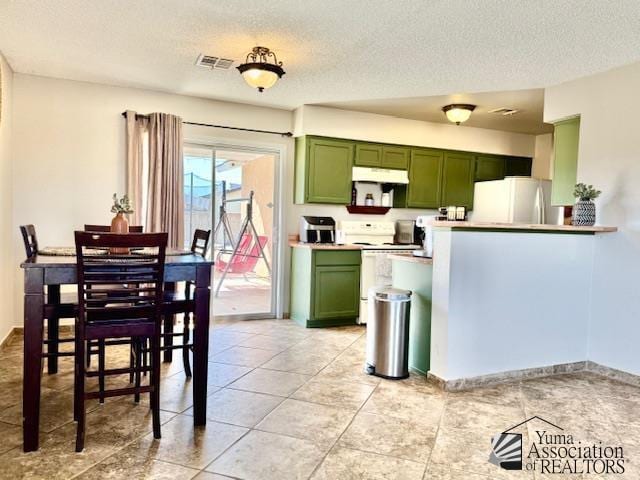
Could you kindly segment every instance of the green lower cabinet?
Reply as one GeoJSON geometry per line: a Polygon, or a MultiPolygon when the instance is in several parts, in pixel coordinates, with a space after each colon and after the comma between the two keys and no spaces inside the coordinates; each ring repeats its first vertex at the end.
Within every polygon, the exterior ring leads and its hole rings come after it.
{"type": "Polygon", "coordinates": [[[422,374],[426,375],[430,367],[431,313],[432,305],[432,280],[433,266],[430,264],[413,262],[401,260],[392,260],[392,283],[394,287],[412,291],[410,314],[409,352],[409,368],[422,374]]]}
{"type": "Polygon", "coordinates": [[[468,211],[473,208],[475,170],[475,159],[473,154],[453,152],[447,152],[444,156],[443,179],[441,203],[444,206],[464,206],[468,211]]]}
{"type": "Polygon", "coordinates": [[[360,266],[315,266],[314,303],[314,320],[329,320],[339,318],[356,318],[359,313],[359,290],[360,266]]]}
{"type": "Polygon", "coordinates": [[[505,159],[502,157],[483,155],[476,156],[475,175],[475,181],[485,181],[500,180],[505,177],[505,159]]]}
{"type": "Polygon", "coordinates": [[[331,326],[355,324],[359,315],[360,291],[360,251],[338,250],[313,250],[309,248],[292,248],[291,299],[290,315],[292,319],[306,327],[327,327],[331,326]]]}

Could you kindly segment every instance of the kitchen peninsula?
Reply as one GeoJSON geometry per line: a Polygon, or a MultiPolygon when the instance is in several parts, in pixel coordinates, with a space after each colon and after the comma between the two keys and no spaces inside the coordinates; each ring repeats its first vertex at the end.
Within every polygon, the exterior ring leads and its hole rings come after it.
{"type": "Polygon", "coordinates": [[[460,222],[435,222],[432,290],[430,376],[452,389],[499,380],[504,377],[543,374],[563,369],[580,368],[587,359],[587,341],[595,244],[601,240],[601,234],[617,231],[612,227],[586,227],[460,222]]]}

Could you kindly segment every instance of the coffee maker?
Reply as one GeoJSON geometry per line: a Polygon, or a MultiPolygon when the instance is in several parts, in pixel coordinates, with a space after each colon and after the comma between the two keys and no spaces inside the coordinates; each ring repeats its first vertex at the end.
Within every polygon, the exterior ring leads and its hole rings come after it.
{"type": "Polygon", "coordinates": [[[306,243],[335,243],[335,220],[331,217],[303,216],[300,220],[300,226],[299,233],[300,241],[306,243]]]}
{"type": "Polygon", "coordinates": [[[414,256],[420,257],[431,258],[433,257],[433,222],[436,217],[431,215],[432,216],[418,216],[416,219],[416,227],[423,229],[423,237],[422,242],[423,248],[420,250],[415,250],[412,252],[414,256]]]}

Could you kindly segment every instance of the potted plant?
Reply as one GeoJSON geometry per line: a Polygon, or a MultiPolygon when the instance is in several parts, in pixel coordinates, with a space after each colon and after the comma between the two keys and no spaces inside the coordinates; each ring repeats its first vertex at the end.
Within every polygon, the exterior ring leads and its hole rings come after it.
{"type": "Polygon", "coordinates": [[[587,185],[583,183],[579,183],[575,185],[574,192],[574,196],[578,199],[572,209],[572,224],[576,226],[594,226],[596,219],[596,208],[593,200],[601,194],[601,191],[597,190],[591,185],[587,185]]]}
{"type": "Polygon", "coordinates": [[[113,193],[113,205],[111,208],[111,212],[116,214],[111,223],[111,233],[129,233],[129,225],[128,220],[124,215],[133,213],[129,197],[126,193],[122,198],[118,199],[117,194],[113,193]]]}

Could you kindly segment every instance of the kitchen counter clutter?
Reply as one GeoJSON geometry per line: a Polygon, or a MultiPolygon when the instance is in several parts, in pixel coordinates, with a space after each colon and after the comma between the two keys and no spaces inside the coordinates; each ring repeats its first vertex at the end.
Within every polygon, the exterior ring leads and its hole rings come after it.
{"type": "Polygon", "coordinates": [[[617,231],[617,227],[601,226],[583,226],[563,225],[541,224],[529,224],[486,222],[460,221],[433,221],[434,227],[462,230],[489,230],[520,231],[543,232],[571,233],[584,234],[608,233],[617,231]]]}

